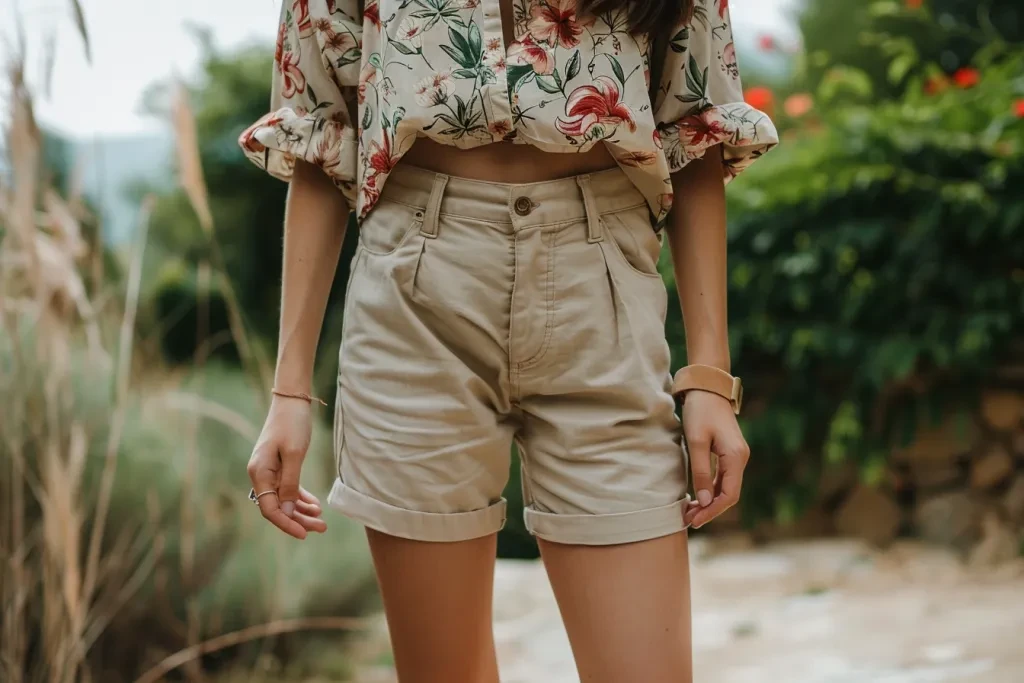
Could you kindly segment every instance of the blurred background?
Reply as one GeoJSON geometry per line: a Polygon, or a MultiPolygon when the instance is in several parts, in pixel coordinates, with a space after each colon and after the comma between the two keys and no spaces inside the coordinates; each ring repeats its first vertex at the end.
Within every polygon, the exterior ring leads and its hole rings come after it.
{"type": "MultiPolygon", "coordinates": [[[[730,186],[730,315],[733,361],[746,381],[748,400],[742,422],[753,452],[741,507],[692,536],[696,667],[701,683],[1024,682],[1024,198],[1024,9],[1018,0],[734,0],[731,4],[748,102],[774,115],[785,142],[730,186]]],[[[134,3],[111,0],[0,0],[4,61],[0,197],[0,680],[13,683],[303,682],[395,680],[362,530],[329,512],[329,534],[296,544],[267,525],[247,501],[245,465],[266,409],[275,347],[285,186],[247,163],[235,138],[267,108],[278,0],[134,3]]],[[[574,682],[569,649],[522,516],[516,468],[506,492],[514,509],[501,536],[496,596],[497,638],[505,683],[574,682]]],[[[317,393],[333,398],[350,237],[336,280],[317,363],[317,393]]],[[[324,410],[303,475],[306,487],[325,495],[332,475],[330,410],[324,410]]],[[[677,365],[685,362],[679,306],[670,306],[669,335],[677,365]]]]}

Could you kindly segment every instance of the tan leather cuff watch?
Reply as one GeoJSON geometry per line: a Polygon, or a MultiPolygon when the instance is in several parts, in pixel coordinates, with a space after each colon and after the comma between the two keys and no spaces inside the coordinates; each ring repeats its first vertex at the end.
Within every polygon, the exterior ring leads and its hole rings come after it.
{"type": "Polygon", "coordinates": [[[743,397],[743,387],[740,379],[717,367],[706,365],[687,365],[675,373],[672,394],[680,399],[687,392],[693,390],[707,391],[721,396],[729,401],[736,415],[740,414],[743,397]]]}

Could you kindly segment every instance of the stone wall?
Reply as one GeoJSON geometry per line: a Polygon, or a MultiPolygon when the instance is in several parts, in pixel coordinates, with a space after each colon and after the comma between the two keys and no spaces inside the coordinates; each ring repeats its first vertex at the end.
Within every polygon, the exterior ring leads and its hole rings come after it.
{"type": "MultiPolygon", "coordinates": [[[[818,501],[797,522],[783,527],[768,522],[753,529],[755,540],[839,534],[861,538],[883,547],[899,536],[913,537],[956,549],[974,564],[994,564],[1024,554],[1024,391],[1002,389],[983,392],[976,415],[967,419],[953,419],[919,429],[910,445],[892,452],[884,481],[872,487],[860,481],[857,470],[851,465],[834,468],[823,475],[818,501]]],[[[715,532],[735,531],[740,524],[735,511],[707,528],[715,532]]]]}

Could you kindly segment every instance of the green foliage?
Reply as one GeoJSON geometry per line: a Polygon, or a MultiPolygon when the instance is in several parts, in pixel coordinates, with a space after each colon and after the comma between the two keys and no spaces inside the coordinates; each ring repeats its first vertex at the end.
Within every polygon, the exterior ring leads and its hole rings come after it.
{"type": "MultiPolygon", "coordinates": [[[[908,77],[906,90],[892,100],[861,104],[845,101],[818,112],[819,129],[791,139],[754,166],[730,189],[730,323],[734,364],[746,378],[750,409],[743,425],[754,454],[745,482],[747,519],[770,514],[785,517],[787,507],[811,500],[823,467],[849,459],[860,463],[863,478],[880,478],[889,448],[908,442],[918,424],[970,403],[976,388],[1009,356],[1012,341],[1024,337],[1024,121],[1014,114],[1014,100],[1024,97],[1024,50],[996,46],[972,57],[982,76],[977,87],[924,95],[919,77],[908,77]]],[[[916,64],[907,73],[926,73],[916,64]]]]}
{"type": "Polygon", "coordinates": [[[853,73],[862,74],[860,97],[900,98],[911,79],[939,73],[951,73],[970,64],[980,50],[1024,42],[1024,12],[1016,0],[927,0],[914,9],[904,0],[875,0],[871,2],[846,3],[829,0],[807,0],[799,19],[804,48],[793,87],[818,93],[819,97],[828,99],[831,90],[853,73]],[[862,92],[865,85],[870,86],[870,93],[862,92]]]}
{"type": "MultiPolygon", "coordinates": [[[[265,409],[261,396],[238,370],[209,365],[172,383],[151,373],[128,397],[121,435],[114,453],[116,469],[101,554],[103,571],[98,595],[81,613],[88,623],[102,626],[88,656],[89,668],[106,683],[128,683],[156,660],[189,644],[187,623],[194,616],[199,640],[277,618],[355,613],[372,593],[370,564],[361,528],[328,513],[329,533],[296,543],[265,522],[245,496],[249,486],[244,468],[265,409]]],[[[26,571],[45,578],[54,561],[49,536],[57,530],[77,540],[83,566],[93,527],[109,439],[117,437],[117,408],[111,366],[72,347],[66,360],[66,371],[36,361],[31,330],[14,339],[0,336],[0,388],[9,400],[0,402],[0,470],[0,495],[5,502],[15,500],[15,487],[21,487],[26,571]],[[64,478],[61,463],[75,462],[75,439],[85,439],[80,478],[64,478]],[[43,505],[58,521],[48,523],[43,505]]],[[[41,651],[42,621],[50,609],[56,614],[75,608],[45,579],[29,583],[27,631],[29,651],[41,651]]],[[[303,474],[303,485],[322,496],[333,477],[329,427],[318,425],[303,474]]],[[[302,647],[298,639],[251,644],[227,653],[234,662],[253,661],[260,652],[302,647]]],[[[12,568],[5,562],[0,582],[11,579],[12,568]]],[[[82,576],[67,569],[56,575],[82,576]]]]}

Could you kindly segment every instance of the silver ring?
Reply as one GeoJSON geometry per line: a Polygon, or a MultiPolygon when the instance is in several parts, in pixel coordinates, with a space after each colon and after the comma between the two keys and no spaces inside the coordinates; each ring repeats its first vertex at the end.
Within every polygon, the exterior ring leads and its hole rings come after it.
{"type": "Polygon", "coordinates": [[[262,492],[257,494],[254,489],[250,489],[250,491],[247,498],[255,504],[259,506],[259,498],[265,495],[270,494],[277,494],[276,490],[270,490],[262,492]]]}

